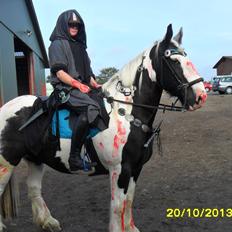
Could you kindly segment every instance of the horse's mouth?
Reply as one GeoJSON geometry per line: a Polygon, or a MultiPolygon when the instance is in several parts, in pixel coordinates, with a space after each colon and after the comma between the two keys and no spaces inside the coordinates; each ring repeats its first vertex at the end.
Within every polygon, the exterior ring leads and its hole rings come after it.
{"type": "Polygon", "coordinates": [[[203,100],[201,96],[199,96],[198,99],[197,98],[193,106],[189,105],[188,111],[193,111],[198,109],[202,107],[205,101],[204,98],[203,100]]]}

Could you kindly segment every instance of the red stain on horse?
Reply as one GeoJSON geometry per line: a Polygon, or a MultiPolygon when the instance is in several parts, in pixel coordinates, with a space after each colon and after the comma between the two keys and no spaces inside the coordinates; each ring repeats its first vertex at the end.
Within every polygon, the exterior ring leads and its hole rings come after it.
{"type": "Polygon", "coordinates": [[[3,175],[7,173],[8,171],[9,170],[5,167],[1,165],[0,166],[0,175],[3,175]]]}
{"type": "Polygon", "coordinates": [[[196,69],[194,65],[191,61],[187,61],[186,65],[191,67],[193,71],[196,75],[199,75],[197,70],[196,69]]]}
{"type": "Polygon", "coordinates": [[[121,228],[122,230],[120,231],[125,232],[125,224],[124,220],[125,212],[126,205],[126,201],[124,199],[123,204],[123,206],[121,216],[121,228]]]}
{"type": "Polygon", "coordinates": [[[111,195],[112,193],[111,199],[114,200],[115,198],[115,189],[116,181],[117,173],[115,172],[113,172],[112,177],[112,181],[111,179],[112,183],[111,186],[112,184],[111,195]]]}
{"type": "Polygon", "coordinates": [[[132,214],[133,216],[132,211],[132,207],[131,210],[131,217],[130,222],[130,226],[133,230],[135,227],[134,220],[132,214]]]}
{"type": "Polygon", "coordinates": [[[99,147],[102,151],[104,148],[104,146],[102,142],[99,143],[99,147]]]}
{"type": "Polygon", "coordinates": [[[113,153],[112,155],[113,157],[117,157],[119,155],[118,153],[120,145],[122,145],[126,143],[126,139],[125,134],[126,136],[126,130],[123,126],[121,121],[117,120],[117,133],[114,137],[113,149],[113,153]]]}

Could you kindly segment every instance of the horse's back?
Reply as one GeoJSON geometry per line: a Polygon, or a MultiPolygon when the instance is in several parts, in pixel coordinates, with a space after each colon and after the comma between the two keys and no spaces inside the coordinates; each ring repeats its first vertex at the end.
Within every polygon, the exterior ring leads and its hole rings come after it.
{"type": "Polygon", "coordinates": [[[2,130],[4,128],[6,120],[14,116],[16,112],[17,112],[24,107],[28,107],[32,106],[34,102],[36,99],[36,97],[32,95],[25,95],[14,98],[5,104],[0,108],[0,130],[2,130]]]}

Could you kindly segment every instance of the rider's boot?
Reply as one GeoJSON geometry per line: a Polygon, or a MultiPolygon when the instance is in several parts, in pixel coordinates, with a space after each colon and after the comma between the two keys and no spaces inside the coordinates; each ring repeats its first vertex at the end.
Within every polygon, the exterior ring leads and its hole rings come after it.
{"type": "MultiPolygon", "coordinates": [[[[85,113],[83,113],[78,117],[77,122],[75,128],[74,128],[71,140],[71,148],[69,160],[70,170],[73,173],[81,174],[82,173],[89,174],[87,173],[89,172],[84,170],[85,167],[82,159],[80,153],[81,153],[81,149],[84,143],[89,131],[89,126],[87,116],[85,113]]],[[[93,163],[85,161],[85,165],[89,167],[97,166],[96,165],[96,163],[93,163]]]]}

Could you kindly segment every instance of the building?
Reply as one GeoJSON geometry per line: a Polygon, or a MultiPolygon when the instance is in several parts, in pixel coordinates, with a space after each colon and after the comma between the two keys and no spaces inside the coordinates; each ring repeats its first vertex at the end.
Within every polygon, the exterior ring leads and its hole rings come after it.
{"type": "Polygon", "coordinates": [[[45,68],[49,67],[47,55],[43,40],[36,15],[32,1],[33,0],[1,0],[0,13],[0,105],[20,95],[28,94],[39,95],[46,95],[45,68]]]}
{"type": "Polygon", "coordinates": [[[215,64],[213,68],[216,69],[217,75],[217,76],[224,75],[231,75],[232,73],[232,56],[222,56],[220,60],[215,64]]]}

